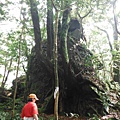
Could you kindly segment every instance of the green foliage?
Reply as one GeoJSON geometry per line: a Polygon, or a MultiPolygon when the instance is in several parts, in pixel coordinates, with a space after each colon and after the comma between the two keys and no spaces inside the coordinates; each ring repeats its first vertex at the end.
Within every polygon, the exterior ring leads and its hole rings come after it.
{"type": "Polygon", "coordinates": [[[7,112],[0,112],[0,119],[2,120],[10,120],[10,116],[11,117],[9,113],[7,112]],[[9,119],[7,119],[7,118],[8,118],[9,119]]]}
{"type": "Polygon", "coordinates": [[[0,120],[20,120],[20,112],[16,111],[15,115],[16,116],[12,117],[12,100],[10,100],[4,103],[0,104],[0,120]]]}
{"type": "Polygon", "coordinates": [[[96,70],[100,70],[103,69],[104,65],[104,63],[102,63],[102,62],[98,55],[94,55],[92,58],[92,62],[95,67],[96,70]]]}
{"type": "Polygon", "coordinates": [[[12,117],[10,112],[2,112],[4,111],[0,112],[0,120],[20,120],[21,118],[20,119],[20,114],[18,113],[16,113],[14,117],[12,117]]]}
{"type": "Polygon", "coordinates": [[[2,74],[0,74],[0,78],[2,78],[2,74]]]}
{"type": "Polygon", "coordinates": [[[0,104],[0,120],[20,120],[20,115],[22,108],[24,105],[25,104],[21,101],[24,100],[22,98],[18,98],[17,100],[16,98],[15,109],[15,113],[13,117],[12,114],[12,110],[13,100],[12,99],[5,101],[7,102],[1,103],[0,104]]]}
{"type": "Polygon", "coordinates": [[[98,115],[94,114],[92,116],[90,115],[89,114],[90,118],[89,120],[101,120],[98,115]]]}
{"type": "Polygon", "coordinates": [[[100,91],[102,92],[99,91],[98,93],[98,90],[94,88],[93,89],[100,97],[100,99],[99,99],[102,103],[104,107],[105,110],[109,113],[111,110],[116,109],[116,110],[120,108],[116,107],[116,103],[119,104],[120,104],[119,98],[120,94],[120,88],[118,83],[116,82],[117,83],[113,82],[112,82],[105,80],[107,81],[103,81],[104,83],[103,82],[104,88],[104,92],[100,91]]]}
{"type": "Polygon", "coordinates": [[[48,96],[40,109],[39,107],[39,112],[42,113],[45,111],[48,104],[52,98],[53,96],[53,95],[52,93],[49,97],[48,96]]]}

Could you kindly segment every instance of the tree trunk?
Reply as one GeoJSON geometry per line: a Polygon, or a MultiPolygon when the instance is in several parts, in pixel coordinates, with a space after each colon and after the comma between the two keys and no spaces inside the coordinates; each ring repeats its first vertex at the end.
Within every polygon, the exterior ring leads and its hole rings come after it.
{"type": "MultiPolygon", "coordinates": [[[[114,54],[116,55],[112,55],[113,59],[113,68],[114,78],[113,76],[114,81],[118,82],[120,85],[120,73],[119,72],[120,70],[119,65],[120,67],[119,62],[116,57],[118,55],[114,54]]],[[[114,45],[114,49],[116,52],[116,54],[118,50],[119,50],[117,42],[118,40],[118,35],[116,30],[113,24],[113,31],[114,45]]]]}
{"type": "Polygon", "coordinates": [[[60,37],[61,43],[61,49],[62,53],[61,51],[62,55],[62,59],[65,72],[66,73],[68,73],[68,69],[69,59],[68,52],[68,48],[67,43],[68,45],[67,41],[67,37],[68,27],[68,17],[70,10],[71,9],[68,9],[64,11],[63,14],[62,24],[61,35],[61,39],[60,37]]]}
{"type": "MultiPolygon", "coordinates": [[[[68,79],[69,60],[68,49],[67,32],[68,34],[68,18],[70,10],[69,8],[67,9],[63,12],[62,25],[60,26],[59,24],[60,31],[59,29],[60,33],[60,52],[62,59],[62,65],[64,69],[63,68],[64,73],[63,77],[65,78],[61,79],[60,83],[61,85],[61,89],[65,90],[63,89],[65,89],[65,85],[68,79]]],[[[60,94],[60,104],[59,102],[60,106],[59,104],[60,112],[63,111],[64,111],[64,107],[63,106],[64,102],[62,94],[60,94]]]]}
{"type": "Polygon", "coordinates": [[[52,50],[53,52],[53,42],[54,37],[53,33],[54,35],[53,24],[53,9],[52,5],[51,0],[47,0],[47,55],[49,59],[51,59],[53,55],[52,50]]]}
{"type": "Polygon", "coordinates": [[[41,49],[41,34],[39,20],[38,11],[37,6],[37,2],[34,0],[30,0],[31,13],[34,30],[35,42],[35,48],[37,59],[41,58],[40,57],[41,49]]]}
{"type": "MultiPolygon", "coordinates": [[[[114,20],[114,24],[112,25],[113,27],[113,34],[114,44],[114,48],[117,54],[117,51],[119,51],[119,45],[117,44],[119,31],[118,32],[117,25],[117,19],[115,15],[115,11],[114,11],[116,8],[116,4],[115,6],[116,1],[117,0],[115,0],[113,6],[113,10],[114,20]]],[[[114,77],[114,81],[118,82],[120,85],[120,69],[119,65],[120,67],[119,59],[118,61],[115,57],[118,55],[113,55],[113,64],[114,68],[113,66],[114,77]]]]}

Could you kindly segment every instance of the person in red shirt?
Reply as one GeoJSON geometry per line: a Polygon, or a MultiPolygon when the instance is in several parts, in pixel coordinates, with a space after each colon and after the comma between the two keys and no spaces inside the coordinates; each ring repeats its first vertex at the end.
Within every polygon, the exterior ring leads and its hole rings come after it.
{"type": "Polygon", "coordinates": [[[35,102],[37,101],[35,100],[39,100],[35,94],[30,94],[28,99],[28,103],[24,105],[24,108],[23,106],[21,116],[22,120],[38,120],[38,108],[35,102]]]}

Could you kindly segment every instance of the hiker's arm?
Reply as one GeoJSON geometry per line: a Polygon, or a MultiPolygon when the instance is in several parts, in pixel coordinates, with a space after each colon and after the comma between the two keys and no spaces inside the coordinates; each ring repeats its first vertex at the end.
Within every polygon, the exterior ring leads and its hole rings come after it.
{"type": "Polygon", "coordinates": [[[33,116],[35,120],[38,120],[38,116],[39,115],[35,114],[33,116]]]}

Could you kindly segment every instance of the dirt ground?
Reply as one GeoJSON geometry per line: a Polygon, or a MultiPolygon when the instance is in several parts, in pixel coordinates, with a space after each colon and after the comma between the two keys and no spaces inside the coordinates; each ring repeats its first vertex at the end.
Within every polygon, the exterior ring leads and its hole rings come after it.
{"type": "MultiPolygon", "coordinates": [[[[97,118],[96,117],[88,118],[77,116],[70,116],[72,117],[68,116],[59,116],[59,120],[98,120],[98,119],[101,120],[111,120],[109,119],[113,120],[114,119],[115,120],[120,120],[120,113],[114,113],[112,114],[111,114],[97,118]],[[95,119],[95,118],[96,118],[97,119],[95,119]],[[112,119],[112,118],[113,118],[113,119],[112,119]]],[[[54,120],[54,115],[53,114],[49,115],[47,115],[43,113],[39,115],[45,119],[43,120],[54,120]]]]}

